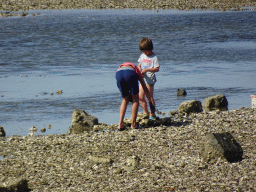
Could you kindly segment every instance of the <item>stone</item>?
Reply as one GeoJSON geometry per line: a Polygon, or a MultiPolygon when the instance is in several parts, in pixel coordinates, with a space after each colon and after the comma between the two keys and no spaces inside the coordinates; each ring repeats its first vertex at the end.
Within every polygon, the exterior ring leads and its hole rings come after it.
{"type": "Polygon", "coordinates": [[[183,96],[187,95],[187,92],[183,89],[177,89],[177,96],[183,96]]]}
{"type": "Polygon", "coordinates": [[[224,158],[229,162],[234,162],[242,160],[243,150],[239,143],[237,143],[233,136],[228,132],[224,132],[226,133],[207,133],[204,138],[203,140],[204,144],[200,146],[202,147],[200,152],[204,160],[209,163],[215,163],[218,159],[219,157],[224,158]]]}
{"type": "Polygon", "coordinates": [[[172,125],[172,121],[170,117],[165,117],[160,119],[161,123],[160,124],[167,126],[172,125]]]}
{"type": "Polygon", "coordinates": [[[22,12],[21,15],[22,16],[27,16],[27,13],[26,12],[22,12]]]}
{"type": "Polygon", "coordinates": [[[41,132],[44,133],[46,132],[46,128],[44,128],[40,129],[41,132]]]}
{"type": "Polygon", "coordinates": [[[140,160],[140,158],[138,156],[134,155],[133,156],[128,158],[126,163],[127,165],[123,167],[123,171],[124,170],[128,172],[130,172],[134,170],[138,167],[140,160]]]}
{"type": "Polygon", "coordinates": [[[33,126],[28,130],[32,133],[36,133],[37,132],[37,128],[34,126],[33,126]]]}
{"type": "Polygon", "coordinates": [[[21,177],[22,178],[13,179],[11,178],[4,182],[0,182],[0,190],[1,192],[4,191],[12,192],[17,191],[30,191],[30,189],[28,187],[28,181],[25,179],[21,177]]]}
{"type": "Polygon", "coordinates": [[[89,160],[90,160],[95,163],[98,164],[102,163],[105,164],[112,164],[113,162],[113,160],[109,158],[103,158],[91,156],[89,156],[89,160]]]}
{"type": "Polygon", "coordinates": [[[86,132],[89,132],[93,130],[94,125],[98,125],[98,118],[95,117],[87,113],[83,110],[74,109],[73,112],[72,116],[72,120],[71,127],[69,127],[68,133],[71,134],[75,133],[74,134],[86,132]]]}
{"type": "Polygon", "coordinates": [[[185,101],[181,103],[177,110],[180,112],[184,112],[189,114],[190,113],[194,112],[195,113],[202,112],[202,107],[201,102],[196,100],[191,100],[193,101],[185,101]]]}
{"type": "Polygon", "coordinates": [[[57,94],[62,94],[64,92],[61,90],[56,91],[57,94]]]}
{"type": "Polygon", "coordinates": [[[228,109],[228,102],[225,96],[223,95],[215,95],[213,96],[212,96],[205,98],[202,104],[203,110],[208,112],[209,111],[217,110],[218,109],[222,111],[224,111],[228,109]]]}
{"type": "Polygon", "coordinates": [[[0,137],[5,137],[6,135],[4,128],[1,126],[0,127],[0,137]]]}

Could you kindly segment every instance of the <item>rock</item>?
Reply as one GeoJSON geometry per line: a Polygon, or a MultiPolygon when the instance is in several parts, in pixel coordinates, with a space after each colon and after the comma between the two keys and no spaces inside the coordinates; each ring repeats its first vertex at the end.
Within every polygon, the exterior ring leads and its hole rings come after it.
{"type": "Polygon", "coordinates": [[[22,12],[21,15],[22,16],[27,16],[27,13],[26,12],[22,12]]]}
{"type": "Polygon", "coordinates": [[[190,113],[192,112],[197,113],[202,111],[202,107],[201,102],[196,100],[191,100],[193,101],[185,101],[181,103],[177,110],[180,112],[190,113]]]}
{"type": "Polygon", "coordinates": [[[14,178],[13,180],[12,178],[4,182],[0,182],[0,191],[6,191],[10,192],[19,191],[25,192],[26,191],[30,191],[28,187],[28,181],[26,179],[22,178],[17,178],[19,179],[14,178]]]}
{"type": "Polygon", "coordinates": [[[243,151],[242,147],[238,144],[232,135],[228,132],[224,133],[210,133],[206,134],[203,140],[204,144],[201,147],[201,151],[200,151],[203,158],[206,162],[212,163],[216,162],[219,157],[223,158],[224,157],[227,161],[232,162],[238,161],[242,160],[243,151]]]}
{"type": "Polygon", "coordinates": [[[4,128],[1,126],[0,127],[0,137],[5,137],[6,135],[4,128]]]}
{"type": "Polygon", "coordinates": [[[39,130],[43,133],[46,132],[46,128],[43,128],[39,130]]]}
{"type": "Polygon", "coordinates": [[[33,126],[28,130],[32,133],[36,133],[37,132],[37,128],[34,126],[33,126]]]}
{"type": "Polygon", "coordinates": [[[64,92],[61,90],[56,91],[57,94],[62,94],[64,92]]]}
{"type": "Polygon", "coordinates": [[[187,95],[187,92],[183,89],[177,89],[177,96],[183,96],[187,95]]]}
{"type": "Polygon", "coordinates": [[[228,109],[228,102],[225,96],[223,95],[216,95],[212,96],[205,98],[202,104],[203,110],[208,111],[212,111],[218,109],[222,111],[223,111],[228,109]]]}
{"type": "Polygon", "coordinates": [[[123,167],[124,170],[128,172],[135,170],[138,166],[140,161],[140,158],[137,156],[135,155],[127,159],[127,165],[123,167]]]}
{"type": "Polygon", "coordinates": [[[167,126],[172,124],[172,121],[170,117],[165,117],[160,119],[162,125],[163,125],[167,126]]]}
{"type": "Polygon", "coordinates": [[[89,114],[82,110],[75,109],[73,110],[72,121],[71,126],[68,131],[69,134],[75,133],[75,134],[79,133],[88,132],[93,130],[94,125],[98,125],[98,119],[95,117],[89,114]]]}

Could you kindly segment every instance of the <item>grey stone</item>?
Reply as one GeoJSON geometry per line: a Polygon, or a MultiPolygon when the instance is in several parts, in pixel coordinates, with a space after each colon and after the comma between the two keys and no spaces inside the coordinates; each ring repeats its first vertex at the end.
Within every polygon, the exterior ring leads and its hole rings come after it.
{"type": "Polygon", "coordinates": [[[30,191],[28,187],[28,182],[27,180],[23,178],[19,178],[15,179],[9,178],[8,180],[4,182],[0,182],[0,192],[13,192],[17,191],[24,192],[30,191]]]}
{"type": "Polygon", "coordinates": [[[69,134],[75,134],[79,133],[88,132],[93,130],[94,125],[98,125],[98,119],[95,117],[89,114],[82,110],[74,109],[73,112],[72,117],[72,121],[71,126],[68,131],[69,134]]]}
{"type": "Polygon", "coordinates": [[[187,95],[187,92],[183,89],[177,89],[177,96],[183,96],[187,95]]]}
{"type": "Polygon", "coordinates": [[[204,160],[209,163],[213,163],[217,161],[218,158],[224,158],[228,161],[230,162],[234,162],[242,160],[243,150],[239,143],[237,143],[233,136],[228,132],[224,132],[226,133],[207,133],[203,139],[203,143],[201,147],[201,154],[204,160]]]}
{"type": "Polygon", "coordinates": [[[177,110],[180,112],[190,113],[192,112],[197,113],[202,111],[202,107],[201,102],[196,100],[191,100],[193,101],[185,101],[181,103],[177,110]]]}
{"type": "Polygon", "coordinates": [[[0,137],[5,137],[6,135],[4,128],[1,126],[0,127],[0,137]]]}
{"type": "Polygon", "coordinates": [[[202,104],[203,110],[206,111],[212,111],[218,109],[223,111],[228,109],[228,102],[225,96],[223,95],[215,95],[213,96],[212,96],[205,98],[202,104]]]}

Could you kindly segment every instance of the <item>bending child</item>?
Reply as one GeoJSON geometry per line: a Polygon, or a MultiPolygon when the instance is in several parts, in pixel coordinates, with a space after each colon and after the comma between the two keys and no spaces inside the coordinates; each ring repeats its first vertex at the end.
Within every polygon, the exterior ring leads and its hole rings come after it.
{"type": "Polygon", "coordinates": [[[144,81],[143,76],[138,67],[135,65],[131,63],[127,62],[119,66],[118,71],[117,69],[116,75],[117,85],[122,95],[122,102],[120,108],[120,112],[118,130],[121,131],[125,130],[124,122],[124,118],[128,103],[129,103],[129,98],[131,94],[132,98],[132,119],[131,128],[138,128],[138,124],[137,126],[136,121],[139,105],[139,81],[143,90],[146,95],[150,105],[151,112],[153,113],[155,112],[155,108],[152,104],[153,100],[150,96],[149,91],[144,81]]]}
{"type": "MultiPolygon", "coordinates": [[[[153,97],[154,87],[154,86],[156,82],[156,78],[155,73],[159,71],[159,66],[158,59],[154,52],[153,51],[153,44],[150,38],[146,37],[147,38],[143,38],[140,40],[139,49],[143,52],[138,60],[139,64],[138,65],[139,70],[140,68],[142,75],[143,73],[144,80],[146,84],[150,94],[151,99],[152,97],[152,102],[155,107],[155,102],[153,97]]],[[[150,115],[147,107],[147,103],[145,99],[145,92],[141,85],[140,84],[139,99],[144,113],[148,114],[150,119],[155,119],[155,113],[150,112],[150,115]]]]}

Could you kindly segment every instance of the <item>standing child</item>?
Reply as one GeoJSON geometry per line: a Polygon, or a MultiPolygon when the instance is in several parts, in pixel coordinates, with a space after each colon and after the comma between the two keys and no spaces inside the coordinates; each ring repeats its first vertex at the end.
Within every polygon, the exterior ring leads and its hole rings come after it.
{"type": "MultiPolygon", "coordinates": [[[[158,59],[154,52],[152,51],[153,49],[153,44],[150,38],[146,37],[140,40],[139,49],[143,52],[138,60],[139,64],[138,65],[139,70],[140,68],[142,75],[143,73],[144,80],[150,93],[150,96],[153,100],[153,104],[155,107],[155,102],[153,98],[154,86],[156,82],[156,77],[154,73],[159,71],[159,66],[158,59]]],[[[145,98],[145,93],[143,89],[142,90],[142,85],[140,85],[139,98],[144,113],[148,114],[150,119],[155,119],[155,113],[150,112],[150,115],[147,108],[147,104],[145,98]]]]}
{"type": "Polygon", "coordinates": [[[139,80],[143,90],[146,95],[150,105],[151,112],[154,113],[155,109],[155,108],[152,103],[153,99],[150,96],[149,92],[145,83],[143,79],[143,75],[141,73],[139,69],[136,65],[127,62],[119,66],[118,71],[117,69],[116,75],[117,85],[122,95],[122,102],[120,108],[119,124],[118,129],[119,131],[123,131],[125,129],[124,122],[124,118],[128,103],[129,103],[129,97],[131,94],[133,102],[132,107],[132,119],[131,128],[139,128],[136,124],[136,120],[138,111],[139,103],[139,80]]]}

